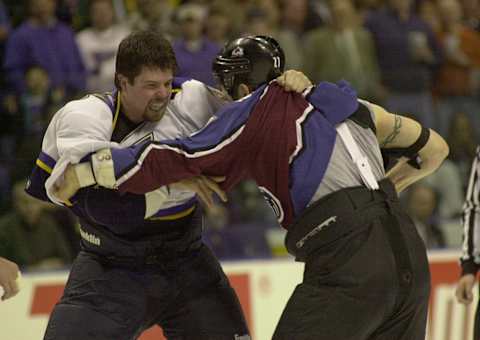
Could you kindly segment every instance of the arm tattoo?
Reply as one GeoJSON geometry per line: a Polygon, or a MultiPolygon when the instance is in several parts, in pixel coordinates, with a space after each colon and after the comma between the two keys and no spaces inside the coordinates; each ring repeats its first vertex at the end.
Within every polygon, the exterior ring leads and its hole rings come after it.
{"type": "Polygon", "coordinates": [[[380,145],[382,148],[393,142],[400,132],[400,131],[402,124],[402,120],[400,116],[396,115],[395,116],[395,120],[393,130],[384,140],[380,145]]]}

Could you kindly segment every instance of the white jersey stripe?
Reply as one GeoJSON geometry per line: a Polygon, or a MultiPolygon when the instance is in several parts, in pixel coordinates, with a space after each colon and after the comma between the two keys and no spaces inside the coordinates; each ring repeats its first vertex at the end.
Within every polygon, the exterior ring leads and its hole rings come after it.
{"type": "Polygon", "coordinates": [[[210,149],[192,153],[188,153],[180,148],[162,144],[151,144],[144,149],[137,161],[137,164],[133,167],[126,173],[118,179],[116,183],[117,187],[133,176],[137,172],[138,172],[142,165],[144,161],[152,149],[165,150],[170,150],[183,155],[188,158],[196,158],[208,155],[216,152],[222,149],[230,144],[236,140],[241,134],[245,126],[246,125],[242,125],[233,135],[226,139],[221,142],[221,143],[210,149]]]}
{"type": "Polygon", "coordinates": [[[290,165],[300,151],[302,150],[303,146],[303,137],[302,124],[308,116],[314,109],[314,107],[310,104],[309,104],[302,114],[296,121],[296,126],[297,144],[295,149],[293,153],[290,155],[289,159],[289,163],[290,165]]]}

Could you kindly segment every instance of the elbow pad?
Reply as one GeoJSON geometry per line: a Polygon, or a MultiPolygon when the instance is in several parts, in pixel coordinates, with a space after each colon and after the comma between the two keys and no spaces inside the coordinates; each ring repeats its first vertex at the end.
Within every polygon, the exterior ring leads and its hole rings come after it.
{"type": "Polygon", "coordinates": [[[403,148],[386,148],[382,149],[382,153],[387,159],[405,157],[409,159],[407,163],[416,169],[420,169],[421,167],[422,160],[418,153],[427,143],[429,139],[430,135],[430,129],[422,127],[421,133],[415,142],[411,146],[403,148]]]}

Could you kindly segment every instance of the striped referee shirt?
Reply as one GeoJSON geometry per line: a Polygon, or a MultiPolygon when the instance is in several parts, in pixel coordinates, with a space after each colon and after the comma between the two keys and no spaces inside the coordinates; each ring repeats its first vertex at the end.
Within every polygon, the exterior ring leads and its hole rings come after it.
{"type": "Polygon", "coordinates": [[[463,275],[468,274],[476,274],[480,266],[480,183],[479,179],[480,173],[480,147],[477,147],[475,158],[472,165],[465,202],[463,208],[463,217],[462,221],[463,225],[463,243],[461,261],[463,275]]]}

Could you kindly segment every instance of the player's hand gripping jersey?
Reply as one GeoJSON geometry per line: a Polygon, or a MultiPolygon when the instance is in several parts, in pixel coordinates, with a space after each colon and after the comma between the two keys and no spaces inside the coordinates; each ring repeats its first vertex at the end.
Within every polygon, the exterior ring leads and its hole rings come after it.
{"type": "MultiPolygon", "coordinates": [[[[135,125],[127,120],[121,111],[118,93],[99,95],[89,95],[79,100],[70,102],[54,116],[45,135],[41,151],[26,190],[32,195],[43,200],[48,200],[60,204],[52,194],[54,183],[62,174],[69,163],[77,163],[92,153],[105,147],[116,148],[124,148],[137,145],[144,145],[146,141],[157,141],[185,136],[199,130],[223,104],[214,91],[198,81],[175,78],[173,94],[164,117],[158,122],[145,122],[135,125]]],[[[145,220],[168,220],[185,215],[192,211],[196,203],[195,193],[187,191],[173,191],[157,187],[139,194],[130,194],[121,195],[118,191],[95,187],[89,187],[80,191],[72,200],[71,208],[77,216],[87,218],[109,229],[117,235],[141,232],[135,229],[145,220]]]]}
{"type": "Polygon", "coordinates": [[[148,142],[126,149],[113,149],[112,154],[116,185],[120,192],[144,193],[165,185],[185,178],[202,174],[211,176],[216,175],[227,176],[222,188],[228,190],[243,179],[253,178],[274,210],[279,222],[287,229],[296,217],[304,210],[314,195],[322,180],[330,160],[337,136],[335,126],[353,114],[359,106],[355,93],[345,84],[336,85],[329,83],[322,83],[305,91],[304,95],[286,92],[274,81],[270,85],[261,87],[249,96],[228,105],[199,132],[185,139],[178,139],[160,143],[148,142]]]}

